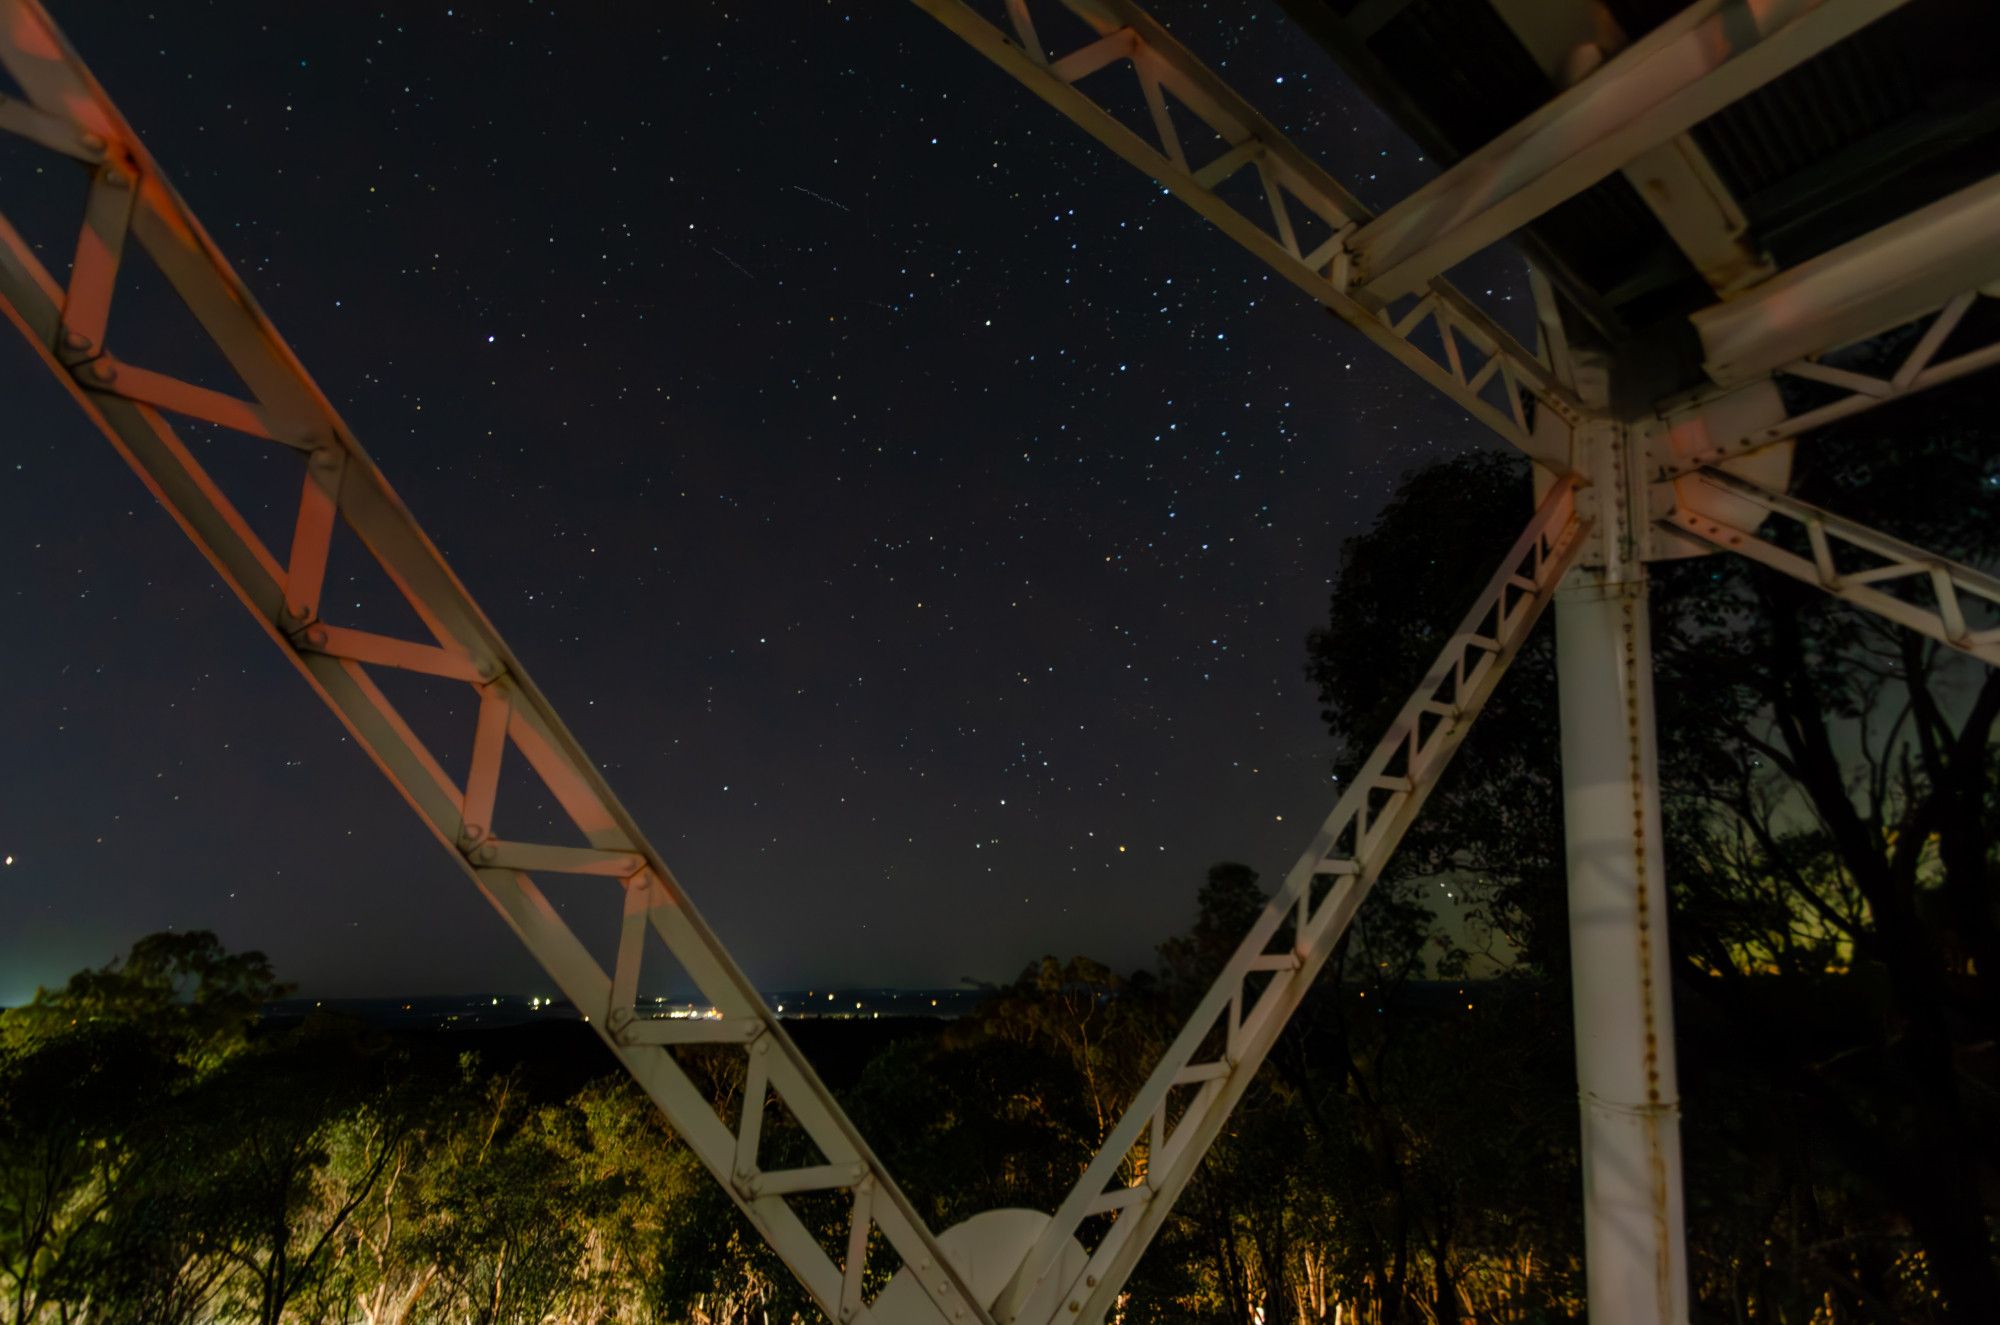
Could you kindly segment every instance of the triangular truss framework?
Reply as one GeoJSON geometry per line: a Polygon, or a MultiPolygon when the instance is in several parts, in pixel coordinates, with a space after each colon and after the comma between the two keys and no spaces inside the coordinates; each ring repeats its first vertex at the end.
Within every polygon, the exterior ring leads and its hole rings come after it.
{"type": "Polygon", "coordinates": [[[1686,552],[1686,539],[1744,554],[1990,663],[2000,662],[2000,582],[1805,504],[1749,476],[1797,433],[2000,360],[2000,345],[1953,338],[2000,270],[1965,279],[1962,253],[1938,258],[1939,238],[1993,214],[1995,181],[1904,220],[1905,231],[1779,276],[1786,309],[1824,302],[1828,340],[1775,323],[1756,291],[1717,310],[1703,328],[1718,388],[1624,423],[1608,416],[1546,309],[1538,351],[1526,350],[1438,274],[1444,266],[1694,121],[1698,113],[1851,32],[1894,0],[1823,0],[1749,46],[1750,64],[1688,65],[1727,4],[1709,0],[1622,56],[1638,96],[1611,122],[1589,98],[1565,94],[1497,143],[1513,189],[1455,170],[1402,206],[1376,218],[1131,3],[1070,0],[1097,36],[1059,58],[1045,50],[1028,0],[1004,0],[1003,29],[958,0],[915,2],[1539,463],[1543,494],[1534,518],[998,1298],[976,1296],[568,732],[35,0],[0,0],[0,64],[24,96],[0,96],[0,130],[78,163],[89,179],[67,275],[57,276],[0,209],[0,307],[562,988],[831,1319],[868,1321],[891,1268],[914,1278],[938,1321],[1010,1322],[1046,1298],[1057,1319],[1102,1319],[1515,654],[1572,567],[1686,552]],[[121,273],[142,258],[156,268],[237,380],[227,388],[121,359],[111,351],[121,273]],[[201,445],[277,445],[297,456],[297,496],[285,547],[267,545],[196,454],[201,445]],[[386,580],[411,628],[401,634],[340,624],[325,600],[335,553],[363,556],[386,580]],[[640,1005],[639,976],[670,963],[714,1006],[712,1019],[660,1019],[640,1005]],[[1886,377],[1839,366],[1830,348],[1914,320],[1915,345],[1886,377]],[[741,1056],[742,1099],[732,1118],[712,1107],[677,1055],[690,1049],[741,1056]],[[473,714],[460,747],[427,740],[429,702],[395,704],[382,686],[397,674],[473,714]],[[1099,106],[1082,83],[1121,63],[1137,75],[1151,139],[1099,106]],[[575,935],[552,893],[620,911],[608,964],[575,935]],[[1051,1298],[1043,1282],[1087,1220],[1101,1223],[1082,1269],[1051,1298]],[[510,769],[525,773],[560,813],[529,825],[502,790],[510,769]],[[842,1193],[847,1209],[835,1233],[801,1216],[795,1197],[842,1193]],[[1799,410],[1774,385],[1786,377],[1841,393],[1799,410]],[[1207,160],[1192,157],[1179,121],[1188,116],[1223,145],[1207,160]],[[1263,214],[1240,208],[1225,189],[1253,170],[1263,214]],[[1884,261],[1883,244],[1913,244],[1930,258],[1884,261]]]}

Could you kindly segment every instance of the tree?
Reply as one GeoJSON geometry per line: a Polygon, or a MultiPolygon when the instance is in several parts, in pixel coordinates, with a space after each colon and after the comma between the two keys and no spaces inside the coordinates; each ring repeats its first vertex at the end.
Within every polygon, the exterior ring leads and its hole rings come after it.
{"type": "MultiPolygon", "coordinates": [[[[210,932],[142,937],[122,960],[74,975],[61,990],[39,989],[30,1004],[0,1013],[0,1272],[11,1285],[13,1318],[21,1322],[87,1302],[143,1304],[147,1320],[184,1319],[205,1304],[221,1276],[210,1259],[177,1255],[174,1273],[162,1282],[148,1253],[176,1224],[152,1201],[184,1142],[175,1127],[178,1100],[244,1050],[260,1006],[284,992],[261,953],[229,954],[210,932]]],[[[186,1207],[194,1175],[183,1172],[175,1206],[186,1207]]]]}
{"type": "Polygon", "coordinates": [[[191,1091],[181,1121],[182,1135],[196,1140],[190,1163],[172,1178],[206,1194],[212,1223],[226,1232],[229,1258],[243,1271],[240,1279],[258,1325],[279,1325],[292,1301],[317,1291],[330,1276],[347,1222],[370,1197],[400,1149],[413,1115],[402,1094],[412,1080],[407,1066],[389,1045],[350,1022],[311,1017],[302,1025],[236,1056],[191,1091]]]}
{"type": "Polygon", "coordinates": [[[147,1124],[141,1102],[169,1099],[185,1077],[185,1070],[138,1026],[95,1023],[44,1027],[33,1036],[0,1043],[0,1283],[7,1284],[10,1320],[32,1322],[46,1303],[87,1295],[93,1265],[102,1262],[107,1221],[128,1185],[140,1179],[151,1162],[160,1134],[147,1124]]]}
{"type": "MultiPolygon", "coordinates": [[[[1995,724],[2000,718],[2000,673],[1757,567],[1727,561],[1671,567],[1663,577],[1661,673],[1681,701],[1664,719],[1671,878],[1680,886],[1675,916],[1687,965],[1708,978],[1681,982],[1729,1021],[1775,1032],[1758,1038],[1765,1075],[1778,1070],[1820,1137],[1904,1218],[1955,1318],[2000,1319],[2000,1294],[1988,1229],[1995,1180],[1993,1039],[2000,1031],[1999,952],[1995,724]],[[1760,987],[1771,974],[1823,990],[1819,999],[1779,1004],[1798,1018],[1789,1025],[1747,1016],[1772,1003],[1760,987]]],[[[2000,518],[1990,500],[2000,469],[1979,397],[1961,389],[1922,396],[1885,422],[1873,414],[1817,436],[1800,451],[1800,495],[1961,559],[1990,566],[2000,557],[2000,518]]],[[[1821,1273],[1852,1281],[1855,1302],[1881,1299],[1845,1262],[1821,1257],[1821,1273]]],[[[1866,1236],[1875,1245],[1908,1239],[1876,1224],[1866,1236]]]]}
{"type": "Polygon", "coordinates": [[[0,1012],[0,1041],[27,1042],[71,1026],[90,1024],[144,1025],[149,1033],[170,1041],[176,1053],[196,1068],[212,1067],[243,1046],[263,1007],[291,991],[277,979],[262,952],[229,953],[211,931],[161,932],[138,939],[126,956],[102,967],[78,972],[59,990],[38,989],[30,1004],[0,1012]]]}

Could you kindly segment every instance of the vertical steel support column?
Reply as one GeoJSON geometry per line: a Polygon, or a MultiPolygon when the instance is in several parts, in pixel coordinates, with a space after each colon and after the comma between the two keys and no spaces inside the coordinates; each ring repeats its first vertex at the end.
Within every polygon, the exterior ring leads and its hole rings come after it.
{"type": "Polygon", "coordinates": [[[1588,1304],[1595,1325],[1686,1325],[1687,1277],[1650,633],[1642,529],[1627,517],[1634,508],[1623,428],[1591,424],[1580,460],[1593,481],[1601,555],[1590,554],[1555,599],[1577,1069],[1580,1092],[1588,1304]]]}

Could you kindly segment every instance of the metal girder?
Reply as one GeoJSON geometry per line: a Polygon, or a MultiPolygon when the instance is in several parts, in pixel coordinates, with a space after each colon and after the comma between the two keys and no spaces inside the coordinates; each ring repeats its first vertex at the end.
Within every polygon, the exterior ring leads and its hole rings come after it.
{"type": "MultiPolygon", "coordinates": [[[[1777,268],[1755,242],[1745,213],[1692,134],[1684,132],[1625,161],[1620,171],[1680,250],[1718,293],[1729,294],[1770,277],[1777,268]]],[[[1616,18],[1599,0],[1489,0],[1494,10],[1555,87],[1566,90],[1600,70],[1604,61],[1624,50],[1631,42],[1616,18]]]]}
{"type": "Polygon", "coordinates": [[[1624,175],[1682,253],[1717,293],[1728,295],[1767,280],[1777,272],[1776,263],[1753,241],[1749,221],[1741,206],[1693,136],[1685,132],[1632,158],[1621,168],[1624,175]]]}
{"type": "Polygon", "coordinates": [[[1907,0],[1700,0],[1425,186],[1359,229],[1350,240],[1357,286],[1378,299],[1398,297],[1531,222],[1534,218],[1897,7],[1907,0]]]}
{"type": "Polygon", "coordinates": [[[1676,504],[1661,522],[1724,551],[1737,553],[1992,665],[2000,666],[2000,578],[1932,553],[1825,510],[1716,469],[1703,469],[1675,481],[1676,504]],[[1771,518],[1786,524],[1802,538],[1805,553],[1788,548],[1759,530],[1771,518]],[[1703,486],[1733,500],[1746,515],[1738,523],[1714,516],[1715,502],[1701,500],[1703,486]],[[1968,608],[1985,618],[1984,624],[1968,619],[1968,608]]]}
{"type": "Polygon", "coordinates": [[[1055,1319],[1100,1322],[1108,1313],[1135,1265],[1371,889],[1473,721],[1551,598],[1584,540],[1573,477],[1553,485],[1521,536],[1274,895],[993,1306],[997,1320],[1010,1324],[1085,1219],[1106,1214],[1116,1217],[1073,1284],[1058,1299],[1068,1308],[1055,1319]]]}
{"type": "Polygon", "coordinates": [[[1785,272],[1746,293],[1691,315],[1701,339],[1709,378],[1725,388],[1756,379],[1833,347],[1850,344],[1910,321],[1961,293],[2000,281],[2000,174],[1996,174],[1785,272]]]}
{"type": "Polygon", "coordinates": [[[93,173],[68,283],[58,282],[5,215],[0,215],[0,306],[269,634],[540,962],[828,1316],[845,1322],[874,1320],[866,1290],[871,1234],[878,1230],[946,1321],[991,1322],[881,1165],[571,735],[35,0],[0,0],[0,61],[28,99],[0,101],[0,128],[78,160],[93,173]],[[105,348],[118,270],[132,242],[142,247],[244,384],[240,397],[116,360],[105,348]],[[269,549],[251,530],[166,417],[171,414],[232,430],[244,446],[278,443],[299,453],[301,494],[290,548],[269,549]],[[464,784],[456,782],[370,675],[375,667],[403,668],[470,691],[479,712],[464,784]],[[344,526],[422,621],[426,637],[410,640],[335,625],[323,586],[331,544],[344,526]],[[503,760],[525,760],[586,846],[506,839],[494,817],[503,760]],[[622,910],[615,962],[608,971],[572,932],[537,881],[567,874],[603,890],[594,904],[622,910]],[[727,1044],[746,1057],[741,1121],[733,1125],[714,1110],[672,1054],[670,1044],[727,1044]],[[642,1015],[637,993],[649,946],[654,971],[671,958],[721,1015],[715,1020],[666,1026],[642,1015]],[[839,1190],[850,1196],[838,1263],[786,1199],[801,1192],[839,1190]],[[761,1138],[776,1107],[788,1112],[824,1162],[768,1169],[761,1138]]]}
{"type": "Polygon", "coordinates": [[[1351,238],[1372,219],[1366,208],[1130,0],[1062,0],[1101,35],[1067,54],[1045,52],[1027,0],[1006,0],[1011,37],[962,0],[915,0],[916,4],[1093,136],[1169,190],[1262,261],[1374,341],[1501,436],[1525,449],[1552,418],[1562,431],[1580,415],[1580,404],[1549,368],[1442,277],[1409,284],[1407,308],[1352,287],[1351,238]],[[1118,62],[1129,62],[1150,113],[1150,134],[1134,132],[1095,99],[1083,80],[1118,62]],[[1192,158],[1175,127],[1176,109],[1204,125],[1228,145],[1206,161],[1192,158]],[[1216,189],[1245,168],[1257,171],[1264,207],[1257,214],[1237,208],[1216,189]],[[1326,234],[1315,243],[1299,234],[1308,218],[1326,234]],[[1535,399],[1540,415],[1531,420],[1523,397],[1535,399]]]}
{"type": "Polygon", "coordinates": [[[1994,297],[1967,287],[1925,314],[1929,320],[1903,359],[1884,376],[1825,363],[1833,348],[1777,366],[1771,377],[1817,382],[1847,391],[1833,400],[1795,412],[1788,408],[1770,379],[1760,379],[1729,391],[1706,394],[1663,411],[1658,422],[1664,443],[1652,458],[1654,479],[1664,481],[1790,441],[1802,433],[1958,379],[1980,369],[2000,363],[2000,335],[1940,358],[1941,352],[1971,310],[1994,297]]]}

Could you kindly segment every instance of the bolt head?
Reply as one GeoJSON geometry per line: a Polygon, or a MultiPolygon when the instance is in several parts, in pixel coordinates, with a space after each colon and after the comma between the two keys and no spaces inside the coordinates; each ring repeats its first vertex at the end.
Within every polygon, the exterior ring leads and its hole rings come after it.
{"type": "Polygon", "coordinates": [[[64,333],[63,342],[65,348],[72,350],[84,350],[90,348],[91,342],[89,338],[79,331],[69,330],[64,333]]]}
{"type": "Polygon", "coordinates": [[[100,358],[91,363],[89,371],[92,378],[103,383],[110,383],[116,376],[116,367],[110,360],[100,358]]]}

